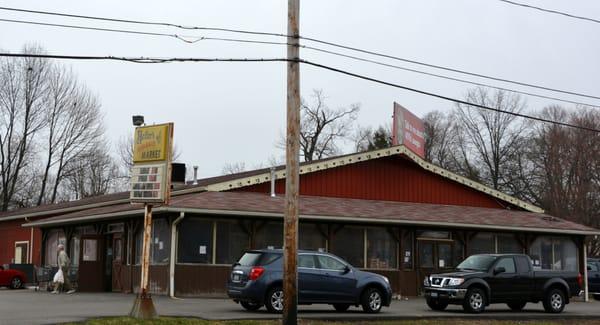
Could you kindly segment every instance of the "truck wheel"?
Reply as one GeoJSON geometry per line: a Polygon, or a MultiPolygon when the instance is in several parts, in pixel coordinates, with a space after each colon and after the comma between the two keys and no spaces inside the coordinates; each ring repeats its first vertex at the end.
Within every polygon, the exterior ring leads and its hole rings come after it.
{"type": "Polygon", "coordinates": [[[348,310],[350,306],[349,304],[333,304],[334,309],[339,312],[344,312],[348,310]]]}
{"type": "Polygon", "coordinates": [[[441,300],[427,298],[426,301],[427,305],[433,310],[440,311],[442,311],[446,309],[448,305],[448,302],[444,302],[440,301],[441,300]]]}
{"type": "Polygon", "coordinates": [[[277,286],[270,289],[266,295],[265,306],[268,311],[272,313],[280,313],[283,311],[283,307],[284,301],[283,292],[282,288],[277,286]]]}
{"type": "Polygon", "coordinates": [[[249,311],[255,311],[261,308],[262,306],[261,304],[254,302],[250,302],[242,301],[240,303],[243,308],[249,311]]]}
{"type": "Polygon", "coordinates": [[[463,304],[463,308],[466,312],[473,313],[480,313],[484,311],[486,306],[486,296],[484,291],[478,288],[472,288],[467,291],[465,296],[463,304]]]}
{"type": "Polygon", "coordinates": [[[11,280],[10,287],[12,289],[20,289],[23,285],[22,281],[19,277],[15,277],[11,280]]]}
{"type": "Polygon", "coordinates": [[[526,301],[522,301],[518,302],[513,302],[507,303],[508,307],[512,310],[515,311],[520,311],[524,308],[527,303],[526,301]]]}
{"type": "Polygon", "coordinates": [[[364,291],[361,298],[361,303],[363,310],[367,313],[377,313],[381,310],[383,301],[383,297],[380,290],[376,288],[372,287],[364,291]]]}
{"type": "Polygon", "coordinates": [[[562,312],[565,306],[565,296],[562,290],[554,288],[554,289],[549,290],[547,294],[543,301],[543,305],[546,312],[551,313],[558,313],[562,312]]]}

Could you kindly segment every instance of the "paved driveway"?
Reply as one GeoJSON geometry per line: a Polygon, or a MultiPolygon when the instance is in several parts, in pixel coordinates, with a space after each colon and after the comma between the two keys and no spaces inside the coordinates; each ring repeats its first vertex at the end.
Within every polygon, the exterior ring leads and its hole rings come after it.
{"type": "MultiPolygon", "coordinates": [[[[133,303],[134,295],[111,293],[84,293],[53,295],[46,292],[37,292],[29,290],[0,290],[0,325],[17,324],[51,324],[84,320],[91,317],[120,316],[127,315],[133,303]]],[[[351,308],[347,313],[336,313],[331,306],[324,305],[308,306],[299,306],[299,317],[335,320],[352,319],[405,319],[449,317],[483,317],[507,319],[550,318],[600,318],[600,302],[575,302],[568,305],[562,314],[556,315],[544,313],[541,304],[528,304],[523,313],[510,312],[505,305],[492,305],[485,314],[477,315],[464,314],[457,306],[450,306],[446,312],[436,312],[429,310],[420,297],[408,300],[394,301],[390,308],[384,308],[381,313],[374,315],[363,314],[359,308],[351,308]]],[[[261,319],[278,318],[278,315],[269,314],[263,309],[257,312],[246,312],[238,305],[227,299],[209,299],[205,298],[173,299],[157,295],[154,299],[158,314],[165,316],[182,316],[197,317],[212,320],[241,319],[261,319]]]]}

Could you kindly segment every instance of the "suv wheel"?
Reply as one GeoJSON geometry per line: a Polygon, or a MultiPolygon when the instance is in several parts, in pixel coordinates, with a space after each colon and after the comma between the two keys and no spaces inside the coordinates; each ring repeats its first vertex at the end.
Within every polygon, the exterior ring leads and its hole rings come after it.
{"type": "Polygon", "coordinates": [[[333,304],[333,308],[334,307],[336,311],[341,312],[347,311],[349,309],[350,305],[348,304],[333,304]]]}
{"type": "Polygon", "coordinates": [[[486,306],[486,296],[484,291],[478,288],[472,288],[467,291],[463,304],[463,308],[466,312],[473,313],[480,313],[484,311],[486,306]]]}
{"type": "Polygon", "coordinates": [[[21,288],[23,284],[21,279],[19,277],[15,277],[11,280],[10,287],[12,289],[19,289],[21,288]]]}
{"type": "Polygon", "coordinates": [[[242,301],[240,303],[243,308],[249,311],[255,311],[261,308],[262,306],[261,304],[254,302],[250,302],[242,301]]]}
{"type": "Polygon", "coordinates": [[[508,306],[511,310],[516,311],[520,311],[524,308],[527,303],[526,301],[521,301],[517,302],[511,302],[507,303],[508,306]]]}
{"type": "Polygon", "coordinates": [[[283,296],[283,292],[282,288],[277,286],[270,289],[267,294],[265,302],[265,306],[269,312],[274,313],[281,313],[283,310],[283,303],[284,305],[283,296]]]}
{"type": "Polygon", "coordinates": [[[361,299],[361,304],[364,311],[368,313],[378,313],[381,309],[383,301],[383,297],[380,290],[376,288],[369,288],[363,292],[361,299]]]}
{"type": "Polygon", "coordinates": [[[445,310],[448,305],[448,302],[443,302],[437,299],[435,299],[427,298],[426,301],[427,304],[432,310],[441,311],[445,310]]]}
{"type": "Polygon", "coordinates": [[[543,305],[546,312],[553,313],[558,313],[562,312],[565,306],[565,296],[562,290],[554,288],[548,291],[543,301],[543,305]]]}

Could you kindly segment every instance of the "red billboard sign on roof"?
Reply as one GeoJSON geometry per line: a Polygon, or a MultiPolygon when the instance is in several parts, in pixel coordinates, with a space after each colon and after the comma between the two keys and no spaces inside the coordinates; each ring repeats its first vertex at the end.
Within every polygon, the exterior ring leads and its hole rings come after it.
{"type": "Polygon", "coordinates": [[[393,124],[392,135],[392,145],[398,145],[402,144],[409,149],[424,159],[425,153],[424,122],[408,110],[399,104],[394,102],[393,124]]]}

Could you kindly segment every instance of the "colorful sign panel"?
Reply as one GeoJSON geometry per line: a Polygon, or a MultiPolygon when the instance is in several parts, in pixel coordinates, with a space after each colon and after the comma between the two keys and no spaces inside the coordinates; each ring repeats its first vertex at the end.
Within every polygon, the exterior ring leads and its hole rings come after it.
{"type": "Polygon", "coordinates": [[[145,126],[135,128],[134,140],[133,163],[159,161],[166,161],[168,157],[168,146],[171,133],[170,131],[172,124],[159,124],[161,125],[145,126]]]}
{"type": "Polygon", "coordinates": [[[394,102],[393,124],[392,137],[392,145],[403,145],[410,150],[422,158],[425,156],[425,140],[424,133],[425,129],[423,121],[408,110],[397,103],[394,102]]]}
{"type": "Polygon", "coordinates": [[[134,139],[133,158],[134,164],[132,168],[131,176],[130,201],[133,203],[168,203],[170,197],[171,175],[171,153],[172,147],[173,125],[171,122],[166,124],[138,127],[135,130],[134,139]]]}
{"type": "Polygon", "coordinates": [[[141,202],[163,202],[165,198],[165,189],[167,181],[166,172],[166,164],[162,163],[154,164],[134,165],[132,169],[131,182],[131,200],[141,202]]]}

